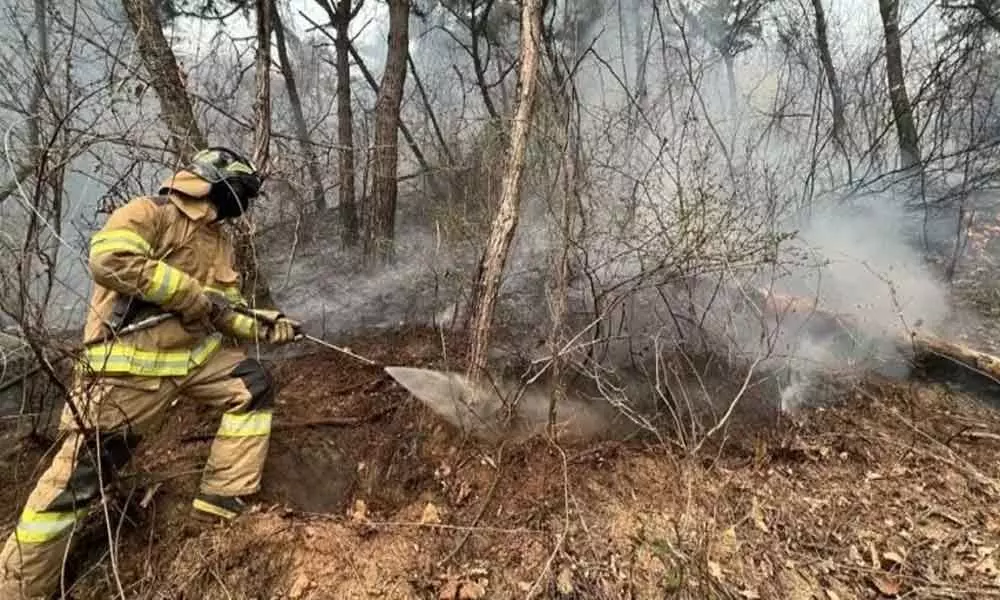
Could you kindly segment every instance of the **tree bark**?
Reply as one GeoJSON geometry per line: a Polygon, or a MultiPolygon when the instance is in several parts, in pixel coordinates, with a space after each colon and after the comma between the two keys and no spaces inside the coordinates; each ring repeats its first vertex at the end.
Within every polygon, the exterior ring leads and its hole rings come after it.
{"type": "Polygon", "coordinates": [[[470,22],[470,56],[473,62],[476,79],[484,104],[494,126],[499,126],[500,115],[492,99],[486,79],[486,70],[488,65],[484,60],[480,51],[480,39],[484,34],[490,11],[493,7],[494,0],[487,0],[482,8],[474,2],[472,6],[472,16],[470,22]]]}
{"type": "MultiPolygon", "coordinates": [[[[359,12],[363,4],[363,0],[352,9],[352,0],[338,0],[335,9],[329,0],[315,0],[326,13],[337,34],[332,39],[336,53],[337,100],[338,122],[338,171],[339,181],[338,210],[342,232],[341,237],[344,247],[355,247],[359,240],[359,223],[356,196],[356,178],[354,152],[352,101],[350,71],[350,60],[352,52],[349,30],[350,22],[359,12]]],[[[321,30],[328,36],[326,30],[321,30]]]]}
{"type": "Polygon", "coordinates": [[[268,161],[271,136],[271,95],[270,78],[271,56],[271,39],[273,18],[271,12],[273,0],[255,0],[257,13],[256,26],[255,78],[256,90],[253,110],[254,114],[254,145],[253,160],[259,170],[266,170],[268,161]]]}
{"type": "Polygon", "coordinates": [[[408,42],[409,0],[389,0],[389,27],[387,57],[375,107],[376,119],[374,136],[372,197],[366,204],[364,214],[364,253],[367,258],[384,264],[394,260],[394,236],[395,214],[398,186],[397,174],[398,160],[398,134],[401,104],[407,70],[408,42]]]}
{"type": "Polygon", "coordinates": [[[33,80],[33,86],[29,102],[28,141],[30,146],[29,154],[34,162],[38,162],[38,157],[42,150],[41,136],[42,122],[42,101],[45,95],[45,87],[48,81],[49,65],[49,41],[47,17],[47,0],[34,0],[34,13],[36,40],[37,44],[33,80]]]}
{"type": "Polygon", "coordinates": [[[169,132],[173,149],[181,162],[185,162],[198,150],[207,146],[205,138],[197,123],[181,77],[176,58],[164,35],[158,13],[150,0],[122,0],[122,4],[136,37],[138,52],[160,101],[162,115],[169,132]]]}
{"type": "Polygon", "coordinates": [[[520,199],[520,184],[524,166],[524,160],[535,101],[541,29],[541,0],[523,0],[521,16],[519,91],[518,103],[513,122],[499,207],[493,222],[488,240],[479,264],[477,278],[473,291],[473,310],[468,370],[470,377],[477,378],[485,373],[493,315],[510,246],[518,222],[520,199]]]}
{"type": "Polygon", "coordinates": [[[1000,5],[994,0],[974,0],[973,4],[975,9],[983,19],[984,23],[996,32],[1000,34],[1000,5]]]}
{"type": "Polygon", "coordinates": [[[305,118],[292,64],[288,52],[284,28],[276,2],[272,0],[270,5],[272,24],[282,73],[292,112],[293,119],[299,143],[304,156],[312,187],[312,200],[317,213],[325,211],[325,198],[322,177],[305,118]]]}
{"type": "Polygon", "coordinates": [[[359,239],[359,223],[356,198],[356,181],[354,157],[353,120],[350,69],[350,59],[351,41],[349,35],[349,25],[356,12],[351,10],[351,0],[339,0],[333,21],[336,29],[336,56],[338,124],[339,164],[340,187],[339,192],[339,211],[342,229],[342,242],[347,247],[357,246],[359,239]]]}
{"type": "Polygon", "coordinates": [[[830,51],[825,13],[821,0],[811,0],[815,17],[815,27],[816,41],[820,60],[824,70],[831,96],[833,116],[833,135],[836,140],[841,141],[845,125],[845,112],[843,95],[833,63],[832,56],[830,51]]]}
{"type": "Polygon", "coordinates": [[[900,35],[898,21],[898,0],[878,0],[885,40],[886,68],[891,106],[897,131],[902,170],[908,170],[920,163],[919,141],[911,104],[906,91],[901,52],[900,35]]]}
{"type": "Polygon", "coordinates": [[[412,58],[408,56],[407,61],[418,91],[424,104],[425,109],[439,143],[441,151],[448,165],[452,166],[454,162],[443,133],[440,126],[427,93],[413,63],[412,58]]]}
{"type": "MultiPolygon", "coordinates": [[[[271,11],[273,0],[256,0],[256,35],[255,76],[256,88],[254,106],[254,149],[252,159],[259,171],[266,172],[268,167],[270,141],[271,139],[270,83],[272,16],[271,11]]],[[[242,278],[242,292],[257,306],[273,308],[274,303],[266,276],[260,271],[256,248],[253,237],[255,228],[251,215],[234,221],[234,242],[237,262],[242,278]]]]}

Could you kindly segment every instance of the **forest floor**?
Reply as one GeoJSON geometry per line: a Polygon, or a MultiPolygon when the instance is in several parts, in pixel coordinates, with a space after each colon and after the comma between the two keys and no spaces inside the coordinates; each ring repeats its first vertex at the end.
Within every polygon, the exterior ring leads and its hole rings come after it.
{"type": "MultiPolygon", "coordinates": [[[[473,599],[477,598],[644,599],[656,598],[834,600],[892,598],[1000,598],[1000,414],[978,398],[941,383],[865,376],[860,382],[832,382],[823,393],[830,403],[778,418],[763,404],[753,423],[693,457],[650,439],[595,439],[569,444],[539,439],[490,445],[463,437],[374,367],[326,351],[273,361],[281,390],[259,506],[232,525],[203,525],[188,516],[218,415],[184,401],[173,409],[162,431],[141,448],[120,487],[137,491],[125,511],[114,510],[110,529],[96,517],[79,535],[67,565],[68,597],[83,599],[473,599]]],[[[1000,340],[1000,260],[1000,224],[974,243],[974,255],[954,278],[955,338],[996,354],[1000,340]]],[[[383,364],[449,368],[456,360],[454,345],[429,328],[374,331],[337,341],[383,364]]],[[[0,420],[0,534],[8,534],[52,442],[16,439],[9,421],[0,420]]]]}
{"type": "MultiPolygon", "coordinates": [[[[372,598],[700,598],[711,599],[1000,598],[1000,413],[942,385],[866,378],[861,384],[837,388],[838,402],[746,431],[694,459],[652,441],[593,440],[573,446],[540,439],[490,446],[463,438],[376,369],[331,351],[279,361],[274,367],[281,389],[260,507],[230,526],[201,526],[187,516],[216,418],[196,405],[178,404],[161,433],[143,447],[134,465],[135,480],[156,491],[141,508],[136,501],[113,526],[115,544],[109,544],[103,524],[86,529],[68,563],[73,598],[335,599],[372,598]],[[107,553],[115,548],[117,572],[107,553]]],[[[445,353],[437,331],[413,329],[372,334],[351,341],[351,349],[383,363],[442,368],[445,353]]],[[[0,459],[0,500],[4,534],[9,530],[43,449],[26,442],[0,459]]]]}

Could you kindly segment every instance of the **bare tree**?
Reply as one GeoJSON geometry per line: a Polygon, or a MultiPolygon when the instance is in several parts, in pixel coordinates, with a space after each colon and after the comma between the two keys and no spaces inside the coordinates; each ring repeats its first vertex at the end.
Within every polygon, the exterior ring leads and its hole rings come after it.
{"type": "Polygon", "coordinates": [[[359,224],[356,195],[356,181],[354,157],[353,123],[350,70],[350,56],[351,42],[349,34],[350,21],[358,14],[364,3],[360,0],[353,9],[350,0],[338,0],[336,11],[330,17],[335,26],[336,36],[335,46],[336,52],[338,131],[339,157],[339,211],[343,230],[342,239],[346,246],[355,246],[359,240],[359,224]]]}
{"type": "Polygon", "coordinates": [[[908,170],[920,163],[919,141],[911,104],[906,89],[902,61],[899,25],[898,0],[879,0],[879,7],[883,27],[885,46],[886,68],[891,106],[897,133],[902,169],[908,170]]]}
{"type": "Polygon", "coordinates": [[[149,73],[151,82],[160,100],[162,116],[171,137],[171,144],[179,160],[184,162],[197,150],[206,147],[206,139],[198,125],[178,67],[175,55],[164,35],[159,16],[151,0],[122,0],[122,4],[136,37],[138,50],[143,64],[149,73]]]}
{"type": "Polygon", "coordinates": [[[271,88],[270,84],[272,17],[271,12],[274,0],[255,0],[256,12],[255,84],[256,88],[254,103],[254,145],[253,160],[259,169],[266,169],[270,153],[271,133],[271,88]]]}
{"type": "MultiPolygon", "coordinates": [[[[270,154],[271,134],[271,88],[270,83],[272,19],[271,10],[274,0],[255,0],[256,10],[255,89],[254,106],[254,146],[253,159],[258,169],[266,173],[270,154]]],[[[254,238],[254,229],[252,218],[248,216],[234,223],[236,260],[241,272],[243,292],[258,305],[273,307],[274,303],[266,277],[261,273],[254,238]]]]}
{"type": "Polygon", "coordinates": [[[735,58],[753,47],[754,41],[761,36],[761,15],[768,0],[714,0],[696,12],[691,12],[683,2],[680,8],[694,26],[698,34],[723,58],[730,90],[730,105],[735,107],[737,88],[735,72],[735,58]]]}
{"type": "Polygon", "coordinates": [[[524,168],[524,160],[534,108],[541,39],[541,0],[523,0],[521,15],[519,92],[518,105],[514,118],[500,201],[479,266],[473,293],[473,310],[468,371],[474,377],[484,374],[487,364],[487,354],[495,306],[510,246],[519,218],[521,176],[524,168]]]}
{"type": "Polygon", "coordinates": [[[822,0],[811,0],[814,13],[816,42],[820,59],[831,95],[833,115],[833,136],[842,143],[842,137],[845,127],[845,112],[843,96],[843,92],[839,83],[830,50],[825,12],[823,7],[822,0]]]}
{"type": "Polygon", "coordinates": [[[373,172],[372,195],[366,202],[363,213],[364,252],[366,257],[385,264],[394,258],[394,235],[397,194],[398,134],[400,119],[400,110],[407,70],[410,0],[389,0],[389,26],[387,56],[375,108],[375,118],[374,147],[372,152],[373,172]]]}
{"type": "Polygon", "coordinates": [[[289,55],[285,35],[285,28],[282,22],[276,3],[272,0],[270,8],[275,40],[282,73],[292,112],[294,124],[300,147],[304,156],[312,187],[312,200],[317,213],[325,211],[325,196],[321,173],[305,117],[293,67],[289,55]]]}

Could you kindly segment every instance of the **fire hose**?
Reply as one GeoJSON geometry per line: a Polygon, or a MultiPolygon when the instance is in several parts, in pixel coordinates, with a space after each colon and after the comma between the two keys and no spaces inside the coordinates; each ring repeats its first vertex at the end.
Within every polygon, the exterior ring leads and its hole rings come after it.
{"type": "MultiPolygon", "coordinates": [[[[343,347],[337,346],[319,338],[303,332],[297,327],[295,331],[295,341],[305,340],[326,348],[346,355],[370,365],[377,366],[377,362],[352,352],[348,349],[343,347]]],[[[270,325],[274,325],[276,321],[254,312],[251,309],[240,306],[232,306],[233,310],[264,322],[270,325]]]]}
{"type": "MultiPolygon", "coordinates": [[[[379,366],[376,361],[354,353],[348,349],[330,343],[315,336],[306,333],[297,327],[295,341],[305,340],[320,346],[351,357],[368,365],[379,366]]],[[[163,313],[143,320],[117,331],[117,336],[149,328],[174,317],[173,313],[163,313]]],[[[245,307],[232,305],[230,307],[235,311],[250,317],[264,322],[270,325],[274,325],[276,321],[245,307]]]]}
{"type": "MultiPolygon", "coordinates": [[[[296,328],[295,342],[305,340],[317,345],[337,352],[346,355],[366,364],[374,366],[380,366],[376,361],[357,354],[346,348],[335,345],[315,336],[306,333],[296,328]]],[[[163,313],[142,320],[127,326],[115,332],[116,337],[148,329],[177,316],[172,313],[163,313]]],[[[22,374],[8,381],[0,382],[0,393],[39,372],[43,367],[37,366],[22,374]]],[[[269,319],[262,315],[255,313],[250,309],[239,306],[230,306],[236,311],[271,325],[275,323],[274,319],[269,319]]]]}

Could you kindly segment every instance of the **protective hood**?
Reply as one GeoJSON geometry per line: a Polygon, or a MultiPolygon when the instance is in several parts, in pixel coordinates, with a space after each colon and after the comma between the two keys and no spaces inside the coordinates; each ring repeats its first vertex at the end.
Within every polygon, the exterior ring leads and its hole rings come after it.
{"type": "Polygon", "coordinates": [[[212,186],[209,182],[190,171],[186,170],[180,170],[163,181],[160,188],[159,193],[162,194],[172,190],[178,193],[194,198],[205,198],[209,195],[212,186]]]}

